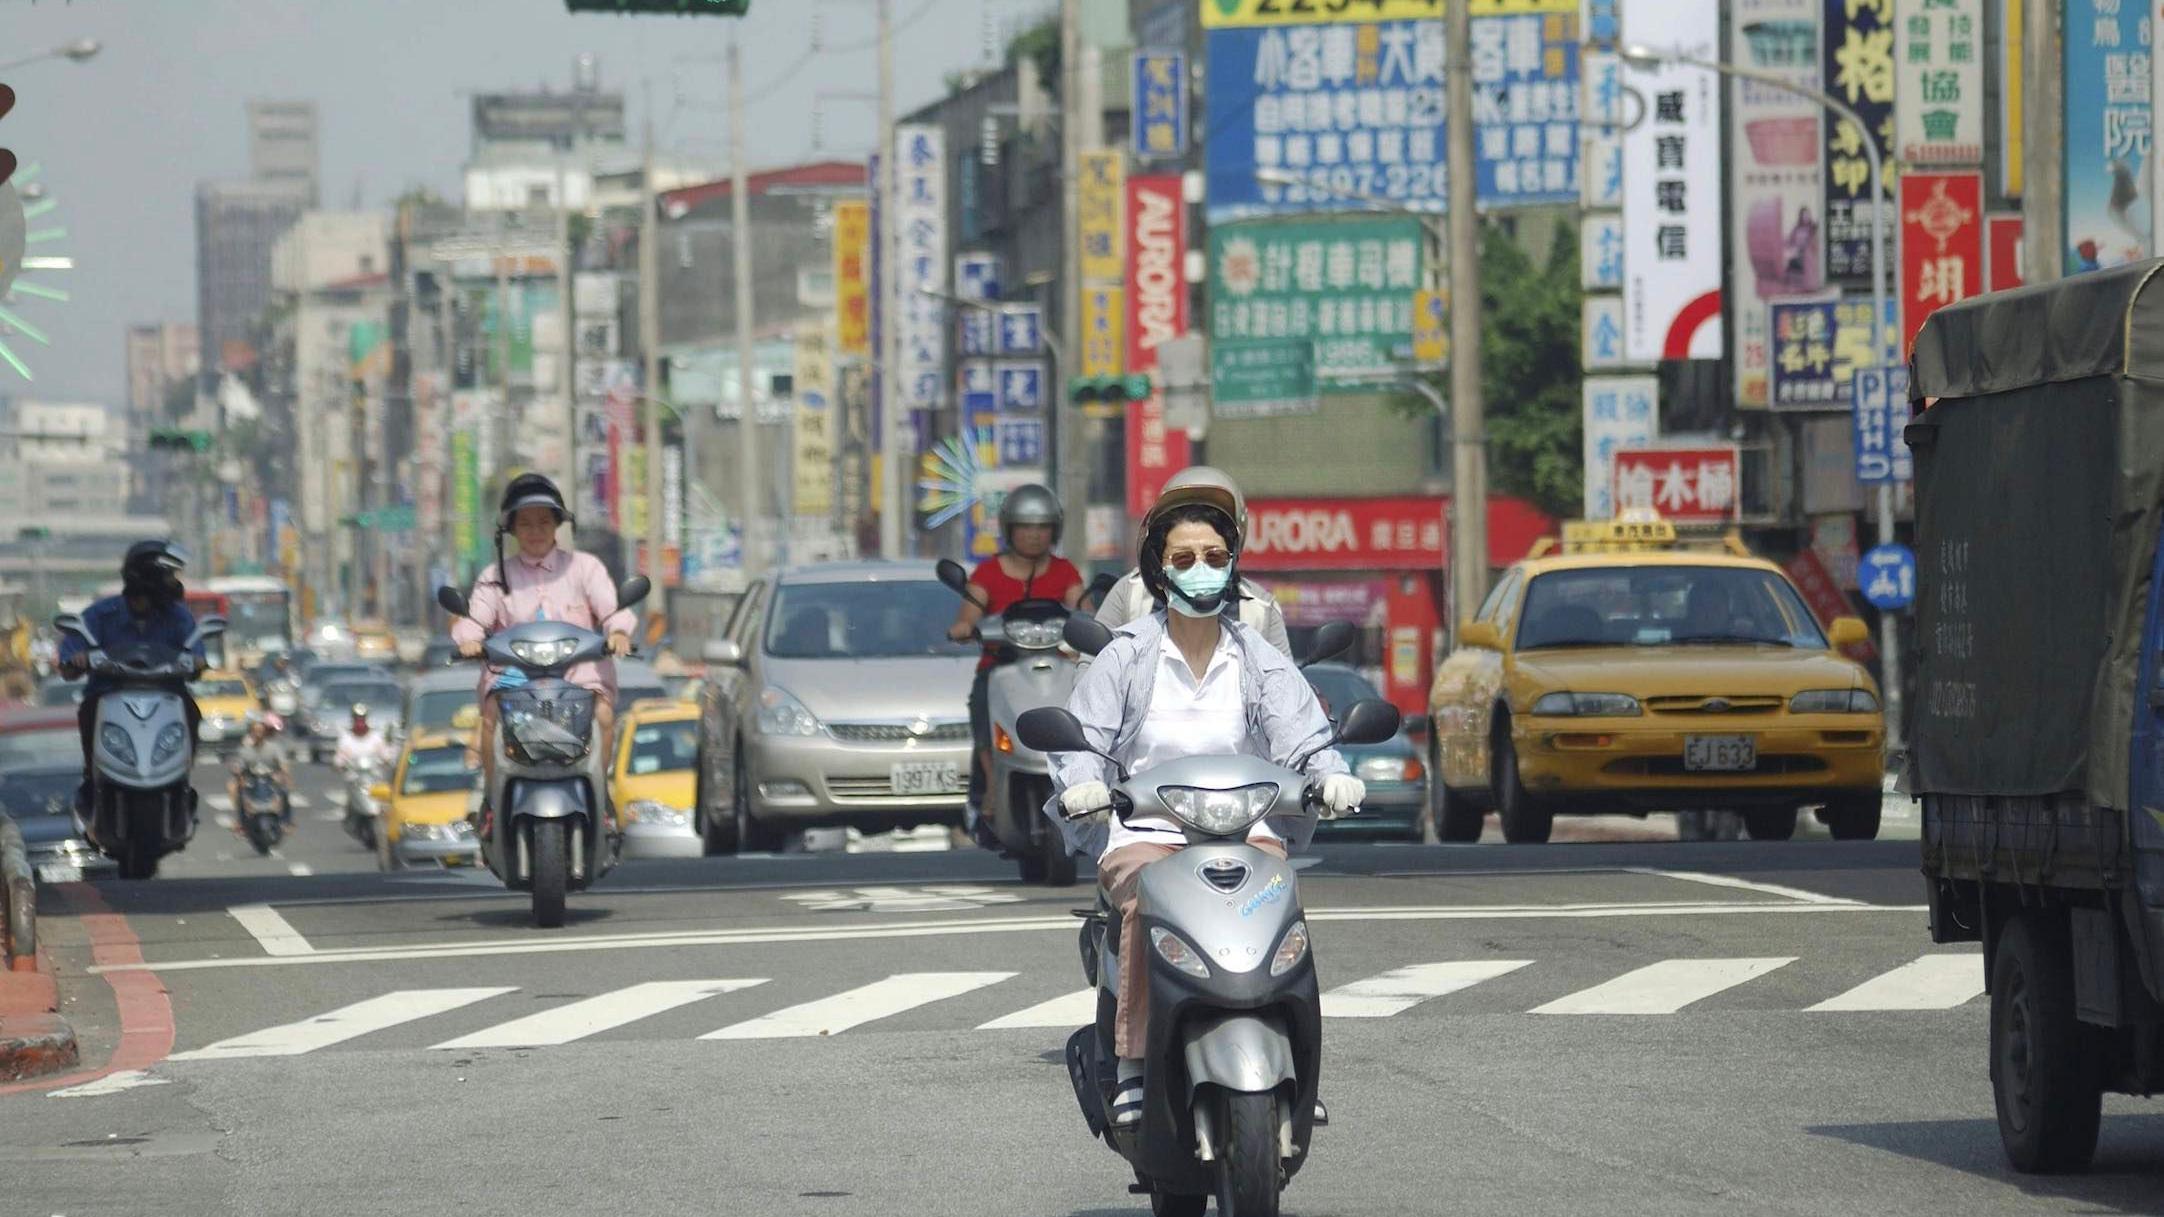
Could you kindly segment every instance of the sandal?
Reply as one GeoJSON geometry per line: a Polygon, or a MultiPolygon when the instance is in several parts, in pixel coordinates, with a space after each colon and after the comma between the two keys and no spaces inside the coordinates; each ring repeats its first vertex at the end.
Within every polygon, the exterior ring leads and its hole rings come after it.
{"type": "Polygon", "coordinates": [[[1143,1114],[1145,1091],[1143,1079],[1138,1077],[1118,1083],[1111,1111],[1111,1124],[1116,1127],[1129,1126],[1140,1122],[1143,1114]]]}

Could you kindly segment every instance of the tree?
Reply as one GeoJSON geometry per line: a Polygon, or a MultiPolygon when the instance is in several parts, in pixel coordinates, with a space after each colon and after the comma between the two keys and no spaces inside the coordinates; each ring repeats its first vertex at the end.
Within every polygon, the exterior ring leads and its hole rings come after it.
{"type": "Polygon", "coordinates": [[[1025,57],[1034,60],[1041,86],[1056,100],[1061,92],[1061,35],[1058,15],[1051,15],[1016,35],[1006,48],[1006,66],[1013,66],[1025,57]]]}
{"type": "Polygon", "coordinates": [[[1544,266],[1536,264],[1513,239],[1493,224],[1483,226],[1482,273],[1482,351],[1490,484],[1495,490],[1527,498],[1554,516],[1571,517],[1582,512],[1582,372],[1580,366],[1581,296],[1577,229],[1559,224],[1544,266]]]}

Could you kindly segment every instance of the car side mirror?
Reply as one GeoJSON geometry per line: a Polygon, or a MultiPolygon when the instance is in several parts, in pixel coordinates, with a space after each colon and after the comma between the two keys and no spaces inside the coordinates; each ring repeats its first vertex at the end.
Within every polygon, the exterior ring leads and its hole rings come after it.
{"type": "Polygon", "coordinates": [[[1837,649],[1869,642],[1869,629],[1861,619],[1850,616],[1843,616],[1832,620],[1828,630],[1830,644],[1837,649]]]}
{"type": "Polygon", "coordinates": [[[1074,614],[1069,616],[1063,629],[1062,637],[1067,646],[1079,653],[1092,656],[1098,655],[1113,641],[1114,635],[1112,630],[1094,617],[1086,614],[1074,614]]]}
{"type": "Polygon", "coordinates": [[[1340,656],[1351,649],[1357,638],[1358,629],[1350,623],[1343,621],[1330,621],[1319,627],[1312,638],[1305,657],[1301,659],[1298,666],[1302,668],[1340,656]]]}
{"type": "Polygon", "coordinates": [[[635,575],[625,580],[619,587],[617,596],[619,608],[630,608],[644,601],[651,592],[652,584],[649,578],[643,575],[635,575]]]}
{"type": "Polygon", "coordinates": [[[1356,702],[1345,711],[1336,733],[1337,742],[1356,745],[1378,744],[1389,740],[1397,734],[1403,721],[1401,713],[1395,705],[1386,700],[1370,698],[1356,702]]]}
{"type": "Polygon", "coordinates": [[[708,640],[702,648],[703,657],[708,663],[733,667],[742,666],[745,657],[742,645],[735,640],[725,638],[708,640]]]}
{"type": "Polygon", "coordinates": [[[1492,623],[1469,620],[1461,623],[1458,632],[1458,646],[1496,650],[1501,650],[1501,640],[1499,632],[1492,623]]]}
{"type": "Polygon", "coordinates": [[[448,585],[437,588],[436,603],[453,616],[463,618],[469,616],[469,607],[466,597],[457,589],[448,585]]]}
{"type": "Polygon", "coordinates": [[[388,784],[379,783],[370,787],[369,794],[372,799],[378,802],[388,802],[391,798],[391,790],[388,784]]]}

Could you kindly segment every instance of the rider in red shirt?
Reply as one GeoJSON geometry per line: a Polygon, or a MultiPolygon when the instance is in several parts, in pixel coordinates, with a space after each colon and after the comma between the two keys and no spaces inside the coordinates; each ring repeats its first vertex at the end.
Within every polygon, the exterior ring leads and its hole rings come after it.
{"type": "MultiPolygon", "coordinates": [[[[1058,496],[1042,485],[1028,484],[1008,493],[998,513],[1004,552],[979,564],[970,576],[965,599],[948,634],[955,641],[969,640],[983,616],[1001,613],[1023,599],[1050,599],[1072,610],[1085,592],[1082,576],[1073,563],[1050,552],[1062,533],[1064,517],[1058,496]]],[[[967,815],[972,836],[988,848],[998,848],[980,814],[987,778],[990,727],[987,694],[988,673],[1001,661],[999,648],[986,645],[968,697],[974,748],[970,777],[967,815]]]]}

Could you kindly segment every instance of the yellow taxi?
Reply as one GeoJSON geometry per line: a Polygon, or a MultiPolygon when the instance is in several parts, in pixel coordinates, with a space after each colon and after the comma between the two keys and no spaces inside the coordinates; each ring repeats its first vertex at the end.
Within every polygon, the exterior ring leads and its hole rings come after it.
{"type": "Polygon", "coordinates": [[[610,796],[624,834],[625,857],[701,857],[701,842],[690,817],[695,800],[700,708],[673,700],[647,699],[635,703],[620,717],[610,772],[610,796]]]}
{"type": "Polygon", "coordinates": [[[355,623],[352,633],[355,659],[374,662],[395,662],[398,658],[396,638],[382,621],[361,621],[355,623]]]}
{"type": "Polygon", "coordinates": [[[250,716],[261,711],[256,690],[244,673],[234,670],[212,669],[190,683],[189,690],[196,703],[201,716],[198,732],[199,740],[204,744],[219,748],[235,747],[245,737],[250,716]]]}
{"type": "Polygon", "coordinates": [[[1822,628],[1780,566],[1752,555],[1733,537],[1708,545],[1683,544],[1665,520],[1637,516],[1612,523],[1572,522],[1508,571],[1458,633],[1458,646],[1440,667],[1430,692],[1431,815],[1443,840],[1477,841],[1487,809],[1496,810],[1508,842],[1547,842],[1555,814],[1643,814],[1654,811],[1737,811],[1754,840],[1793,836],[1799,809],[1813,806],[1836,839],[1873,839],[1879,827],[1884,734],[1878,687],[1864,668],[1835,649],[1867,639],[1863,622],[1844,616],[1822,628]]]}
{"type": "Polygon", "coordinates": [[[478,862],[480,845],[468,817],[469,797],[480,781],[478,759],[469,753],[470,734],[477,722],[479,711],[470,707],[461,711],[451,731],[422,732],[406,739],[388,782],[378,785],[369,792],[379,810],[375,836],[379,867],[387,871],[410,865],[464,865],[478,862]]]}

